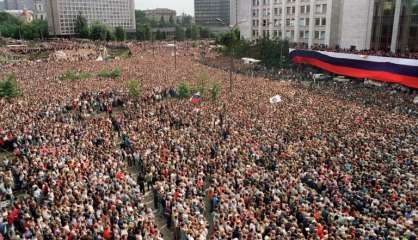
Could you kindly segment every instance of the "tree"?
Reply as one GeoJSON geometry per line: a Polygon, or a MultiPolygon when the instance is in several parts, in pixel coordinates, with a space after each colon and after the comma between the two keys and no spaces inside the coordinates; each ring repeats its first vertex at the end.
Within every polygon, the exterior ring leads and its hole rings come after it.
{"type": "Polygon", "coordinates": [[[185,35],[187,39],[191,39],[192,37],[192,31],[190,26],[186,28],[185,35]]]}
{"type": "Polygon", "coordinates": [[[170,15],[169,21],[170,25],[171,26],[175,25],[175,21],[174,20],[173,15],[170,15]]]}
{"type": "Polygon", "coordinates": [[[206,39],[210,37],[210,33],[208,28],[203,27],[199,27],[200,38],[206,39]]]}
{"type": "Polygon", "coordinates": [[[220,93],[220,87],[219,85],[215,83],[210,89],[211,99],[214,103],[218,98],[220,93]]]}
{"type": "Polygon", "coordinates": [[[75,21],[75,32],[78,34],[80,38],[89,38],[90,34],[90,31],[87,20],[85,17],[80,14],[81,15],[78,15],[75,21]]]}
{"type": "Polygon", "coordinates": [[[178,26],[176,26],[176,35],[175,37],[177,41],[183,41],[185,38],[185,32],[183,28],[184,27],[178,26]]]}
{"type": "Polygon", "coordinates": [[[127,40],[126,39],[126,34],[125,30],[121,27],[116,27],[115,30],[115,34],[116,40],[121,41],[127,40]]]}
{"type": "Polygon", "coordinates": [[[191,39],[193,40],[197,40],[199,37],[199,28],[195,25],[193,25],[191,29],[191,39]]]}
{"type": "Polygon", "coordinates": [[[141,94],[140,86],[139,81],[135,80],[132,80],[128,81],[128,91],[130,96],[134,98],[139,98],[141,94]]]}
{"type": "Polygon", "coordinates": [[[20,92],[18,86],[15,75],[13,74],[9,74],[4,80],[0,81],[0,97],[4,97],[5,99],[9,101],[13,98],[18,96],[20,92]]]}
{"type": "Polygon", "coordinates": [[[189,87],[185,82],[183,82],[179,84],[177,88],[178,97],[181,98],[186,98],[190,96],[190,92],[189,87]]]}
{"type": "Polygon", "coordinates": [[[161,16],[159,24],[160,27],[164,27],[166,25],[165,20],[163,16],[161,16]]]}
{"type": "Polygon", "coordinates": [[[107,40],[111,40],[114,36],[113,34],[107,26],[99,22],[97,22],[93,24],[91,28],[91,39],[96,40],[100,40],[104,41],[107,40]]]}

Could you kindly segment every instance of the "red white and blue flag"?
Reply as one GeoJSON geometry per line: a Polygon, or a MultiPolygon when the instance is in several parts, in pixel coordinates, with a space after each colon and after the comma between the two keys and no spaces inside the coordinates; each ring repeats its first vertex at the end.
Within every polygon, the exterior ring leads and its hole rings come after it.
{"type": "Polygon", "coordinates": [[[193,94],[191,98],[190,97],[190,102],[193,104],[197,104],[201,102],[201,99],[200,92],[196,92],[198,93],[193,94]]]}
{"type": "Polygon", "coordinates": [[[294,63],[299,63],[308,64],[336,74],[354,78],[364,78],[391,83],[396,83],[413,88],[418,89],[418,60],[413,59],[397,58],[374,56],[369,56],[354,54],[340,53],[323,51],[303,50],[291,50],[290,55],[294,63]]]}

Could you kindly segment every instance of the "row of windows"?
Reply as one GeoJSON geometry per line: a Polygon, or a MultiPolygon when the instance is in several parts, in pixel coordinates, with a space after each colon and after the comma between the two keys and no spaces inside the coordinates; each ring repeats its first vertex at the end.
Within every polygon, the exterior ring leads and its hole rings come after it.
{"type": "MultiPolygon", "coordinates": [[[[252,6],[256,7],[259,6],[269,6],[270,4],[270,0],[252,0],[252,6]]],[[[284,2],[286,2],[288,4],[292,4],[296,3],[296,0],[285,0],[287,1],[279,0],[274,0],[272,1],[274,5],[280,5],[284,2]]],[[[300,0],[301,3],[308,3],[311,1],[309,0],[300,0]]],[[[320,0],[315,0],[318,1],[322,1],[320,0]]]]}
{"type": "MultiPolygon", "coordinates": [[[[282,19],[274,19],[273,22],[268,22],[270,21],[266,19],[262,19],[264,20],[261,20],[261,26],[263,27],[267,27],[272,24],[275,27],[281,27],[282,21],[282,19]]],[[[299,26],[305,27],[309,26],[310,22],[310,18],[299,18],[299,26]]],[[[322,18],[315,18],[315,26],[326,26],[326,18],[324,17],[322,18]]],[[[293,18],[289,18],[285,19],[286,26],[291,26],[291,27],[295,26],[295,19],[293,18]]],[[[257,18],[252,21],[252,27],[256,27],[260,26],[260,22],[257,18]]]]}
{"type": "MultiPolygon", "coordinates": [[[[270,30],[264,30],[260,31],[256,30],[253,30],[252,33],[253,38],[257,38],[260,36],[266,37],[270,37],[271,36],[275,38],[277,37],[282,38],[283,36],[282,31],[278,30],[268,31],[270,30]]],[[[325,40],[325,31],[314,31],[314,34],[313,39],[316,40],[325,40]]],[[[299,31],[299,34],[298,39],[306,41],[308,41],[310,36],[309,31],[299,31]]],[[[294,30],[290,30],[285,32],[285,38],[292,40],[295,38],[295,32],[294,30]]]]}
{"type": "MultiPolygon", "coordinates": [[[[315,7],[315,14],[326,14],[327,10],[327,4],[317,4],[315,7]]],[[[300,14],[309,14],[310,12],[310,5],[302,5],[304,6],[300,6],[300,14]]],[[[286,14],[289,15],[293,14],[293,16],[296,12],[296,10],[295,6],[291,7],[287,7],[286,10],[286,14]]],[[[277,16],[282,14],[282,9],[280,6],[279,8],[275,7],[274,9],[273,7],[273,16],[277,16]]],[[[270,8],[265,8],[263,9],[262,10],[262,16],[270,16],[270,8]]],[[[258,17],[260,12],[260,9],[253,9],[252,12],[252,16],[254,17],[258,17]]]]}

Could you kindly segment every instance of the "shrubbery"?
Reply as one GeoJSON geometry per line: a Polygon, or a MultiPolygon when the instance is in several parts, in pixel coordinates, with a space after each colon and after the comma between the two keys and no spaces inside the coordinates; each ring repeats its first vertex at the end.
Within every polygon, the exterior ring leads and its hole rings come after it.
{"type": "Polygon", "coordinates": [[[188,87],[187,83],[183,82],[179,84],[177,88],[177,93],[179,98],[185,98],[190,97],[191,92],[189,86],[188,87]]]}
{"type": "Polygon", "coordinates": [[[140,97],[141,93],[141,91],[139,81],[135,80],[132,80],[128,81],[128,91],[130,96],[136,98],[140,97]]]}
{"type": "Polygon", "coordinates": [[[16,79],[15,75],[14,74],[10,74],[4,79],[0,81],[0,98],[4,98],[8,100],[8,101],[15,97],[17,97],[20,93],[16,79]]]}
{"type": "Polygon", "coordinates": [[[100,71],[97,75],[100,77],[106,78],[110,78],[115,79],[120,77],[121,76],[121,72],[119,68],[116,68],[111,71],[107,70],[104,70],[100,71]]]}
{"type": "Polygon", "coordinates": [[[77,70],[68,70],[58,78],[61,80],[71,80],[69,81],[80,80],[86,79],[92,76],[88,73],[80,72],[75,71],[77,70]]]}

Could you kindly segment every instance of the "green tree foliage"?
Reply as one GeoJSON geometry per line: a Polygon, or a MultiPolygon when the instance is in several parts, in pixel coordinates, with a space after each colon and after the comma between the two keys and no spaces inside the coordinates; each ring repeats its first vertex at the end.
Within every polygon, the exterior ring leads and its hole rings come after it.
{"type": "Polygon", "coordinates": [[[11,75],[6,76],[6,78],[0,81],[0,98],[4,98],[9,101],[13,98],[18,96],[20,93],[16,79],[15,75],[13,74],[9,74],[11,75]]]}
{"type": "Polygon", "coordinates": [[[208,39],[210,36],[210,32],[208,28],[203,27],[199,27],[200,38],[204,39],[208,39]]]}
{"type": "Polygon", "coordinates": [[[132,80],[128,81],[128,91],[130,96],[134,98],[139,98],[141,94],[140,86],[139,81],[135,80],[132,80]]]}
{"type": "Polygon", "coordinates": [[[115,34],[116,40],[121,41],[127,40],[126,39],[126,34],[125,30],[121,27],[116,27],[115,30],[115,34]]]}
{"type": "Polygon", "coordinates": [[[209,76],[207,72],[206,73],[205,71],[200,73],[197,79],[198,80],[195,91],[198,92],[200,92],[201,96],[204,96],[206,89],[206,85],[209,80],[209,76]]]}
{"type": "Polygon", "coordinates": [[[62,74],[59,78],[61,80],[67,80],[72,81],[79,80],[83,80],[91,77],[92,76],[88,73],[83,72],[79,72],[75,70],[68,70],[62,74]]]}
{"type": "Polygon", "coordinates": [[[151,30],[149,25],[148,24],[144,24],[142,25],[138,25],[136,31],[136,36],[137,40],[144,41],[152,40],[151,39],[151,30]]]}
{"type": "Polygon", "coordinates": [[[98,73],[97,75],[100,77],[106,78],[110,78],[115,79],[120,77],[121,76],[121,72],[119,68],[116,68],[110,71],[108,70],[103,70],[98,73]]]}
{"type": "Polygon", "coordinates": [[[170,15],[169,22],[170,26],[174,26],[175,24],[175,23],[174,19],[172,15],[170,15]]]}
{"type": "Polygon", "coordinates": [[[0,32],[1,36],[14,38],[18,39],[22,38],[28,40],[39,39],[43,39],[48,36],[48,25],[46,21],[40,20],[35,20],[30,23],[25,23],[13,16],[9,14],[4,12],[0,12],[0,32]]]}
{"type": "Polygon", "coordinates": [[[115,38],[114,34],[107,25],[104,24],[99,22],[97,22],[93,24],[91,28],[91,36],[90,34],[91,39],[96,40],[100,40],[104,41],[109,40],[114,40],[115,38]]]}
{"type": "Polygon", "coordinates": [[[159,26],[162,27],[166,26],[166,24],[165,20],[163,16],[162,15],[159,22],[159,26]]]}
{"type": "Polygon", "coordinates": [[[186,98],[190,96],[190,90],[188,85],[186,84],[188,83],[183,82],[179,84],[177,88],[178,97],[181,98],[186,98]]]}
{"type": "Polygon", "coordinates": [[[184,28],[180,26],[176,26],[176,35],[175,37],[177,41],[183,41],[185,38],[185,33],[184,28]]]}
{"type": "Polygon", "coordinates": [[[289,51],[289,42],[286,40],[272,39],[266,38],[260,39],[253,43],[242,39],[240,39],[240,33],[238,29],[233,30],[218,37],[217,43],[225,46],[223,53],[227,55],[232,55],[237,58],[249,57],[261,60],[262,64],[269,68],[280,67],[286,67],[290,64],[289,51]]]}
{"type": "Polygon", "coordinates": [[[89,38],[90,34],[90,29],[88,25],[87,19],[83,16],[82,15],[78,15],[75,21],[75,32],[80,36],[78,37],[85,38],[89,38]]]}
{"type": "Polygon", "coordinates": [[[219,85],[215,83],[216,84],[213,84],[209,91],[210,91],[210,95],[211,99],[213,102],[217,101],[218,98],[220,94],[220,90],[221,90],[219,85]]]}
{"type": "Polygon", "coordinates": [[[191,38],[192,40],[196,40],[198,39],[200,35],[199,34],[199,27],[195,25],[193,25],[191,29],[191,38]]]}

